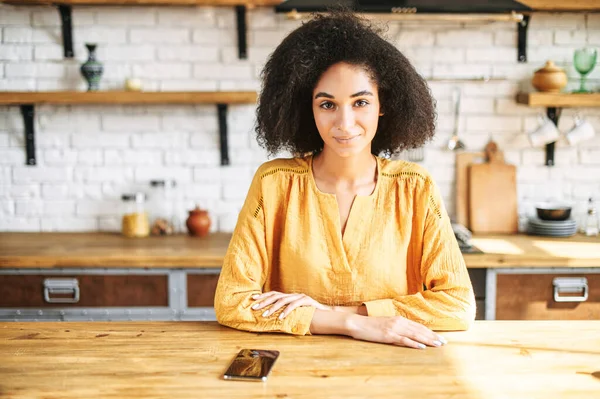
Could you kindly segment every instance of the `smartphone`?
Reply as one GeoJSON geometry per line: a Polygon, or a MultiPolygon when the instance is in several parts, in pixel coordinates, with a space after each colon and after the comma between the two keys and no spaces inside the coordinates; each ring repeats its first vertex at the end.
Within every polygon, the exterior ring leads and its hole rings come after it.
{"type": "Polygon", "coordinates": [[[254,381],[265,382],[273,366],[279,355],[279,351],[273,350],[242,349],[237,355],[224,374],[224,379],[254,381]]]}

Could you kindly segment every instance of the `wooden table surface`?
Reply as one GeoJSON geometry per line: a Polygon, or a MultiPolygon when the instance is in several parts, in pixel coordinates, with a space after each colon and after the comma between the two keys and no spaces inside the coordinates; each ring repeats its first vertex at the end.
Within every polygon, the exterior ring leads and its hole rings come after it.
{"type": "Polygon", "coordinates": [[[294,336],[240,332],[207,322],[58,322],[0,323],[0,397],[7,398],[248,398],[486,398],[597,398],[600,391],[600,321],[530,321],[526,322],[478,321],[469,331],[444,333],[450,344],[443,347],[417,350],[358,341],[346,337],[330,336],[294,336]],[[267,382],[226,381],[221,378],[228,364],[241,348],[279,350],[281,354],[267,382]]]}
{"type": "MultiPolygon", "coordinates": [[[[131,239],[115,233],[0,233],[0,268],[110,267],[141,267],[175,268],[186,267],[197,268],[221,266],[231,235],[223,233],[212,234],[204,238],[192,237],[185,235],[131,239]]],[[[600,238],[580,235],[567,238],[554,238],[523,235],[492,235],[474,237],[473,242],[485,254],[464,254],[468,268],[504,267],[600,267],[600,238]]]]}

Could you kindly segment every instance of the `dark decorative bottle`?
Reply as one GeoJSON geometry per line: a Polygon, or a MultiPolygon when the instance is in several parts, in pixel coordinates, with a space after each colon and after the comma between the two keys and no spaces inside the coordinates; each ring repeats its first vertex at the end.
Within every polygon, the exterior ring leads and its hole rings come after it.
{"type": "Polygon", "coordinates": [[[86,80],[88,84],[88,91],[99,91],[99,86],[100,80],[103,73],[103,64],[96,59],[96,50],[97,44],[92,44],[86,43],[85,45],[88,51],[88,60],[82,64],[80,69],[82,75],[86,80]]]}

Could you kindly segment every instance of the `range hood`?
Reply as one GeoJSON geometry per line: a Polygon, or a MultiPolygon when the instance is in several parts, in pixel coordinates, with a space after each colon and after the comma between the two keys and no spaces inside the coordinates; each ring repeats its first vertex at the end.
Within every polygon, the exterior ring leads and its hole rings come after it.
{"type": "Polygon", "coordinates": [[[301,12],[321,12],[341,6],[363,13],[433,13],[437,14],[456,13],[484,13],[488,14],[533,11],[531,8],[518,1],[512,0],[288,0],[275,7],[276,12],[290,12],[294,11],[301,12]]]}

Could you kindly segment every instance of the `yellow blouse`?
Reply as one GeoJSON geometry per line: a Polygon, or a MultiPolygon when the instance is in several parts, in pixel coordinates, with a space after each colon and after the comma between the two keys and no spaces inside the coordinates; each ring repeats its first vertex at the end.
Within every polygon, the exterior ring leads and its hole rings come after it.
{"type": "Polygon", "coordinates": [[[270,316],[261,316],[265,309],[253,310],[253,295],[274,290],[286,293],[304,293],[322,304],[334,306],[358,306],[365,303],[369,316],[403,316],[435,330],[466,330],[475,317],[475,299],[468,272],[451,227],[450,221],[437,188],[426,170],[415,163],[377,158],[377,182],[372,195],[355,197],[342,237],[336,195],[321,192],[317,187],[312,174],[312,155],[305,158],[277,159],[264,163],[255,174],[225,257],[215,296],[215,311],[219,323],[242,330],[283,332],[302,335],[308,334],[315,307],[298,307],[282,321],[278,317],[282,310],[270,316]]]}

